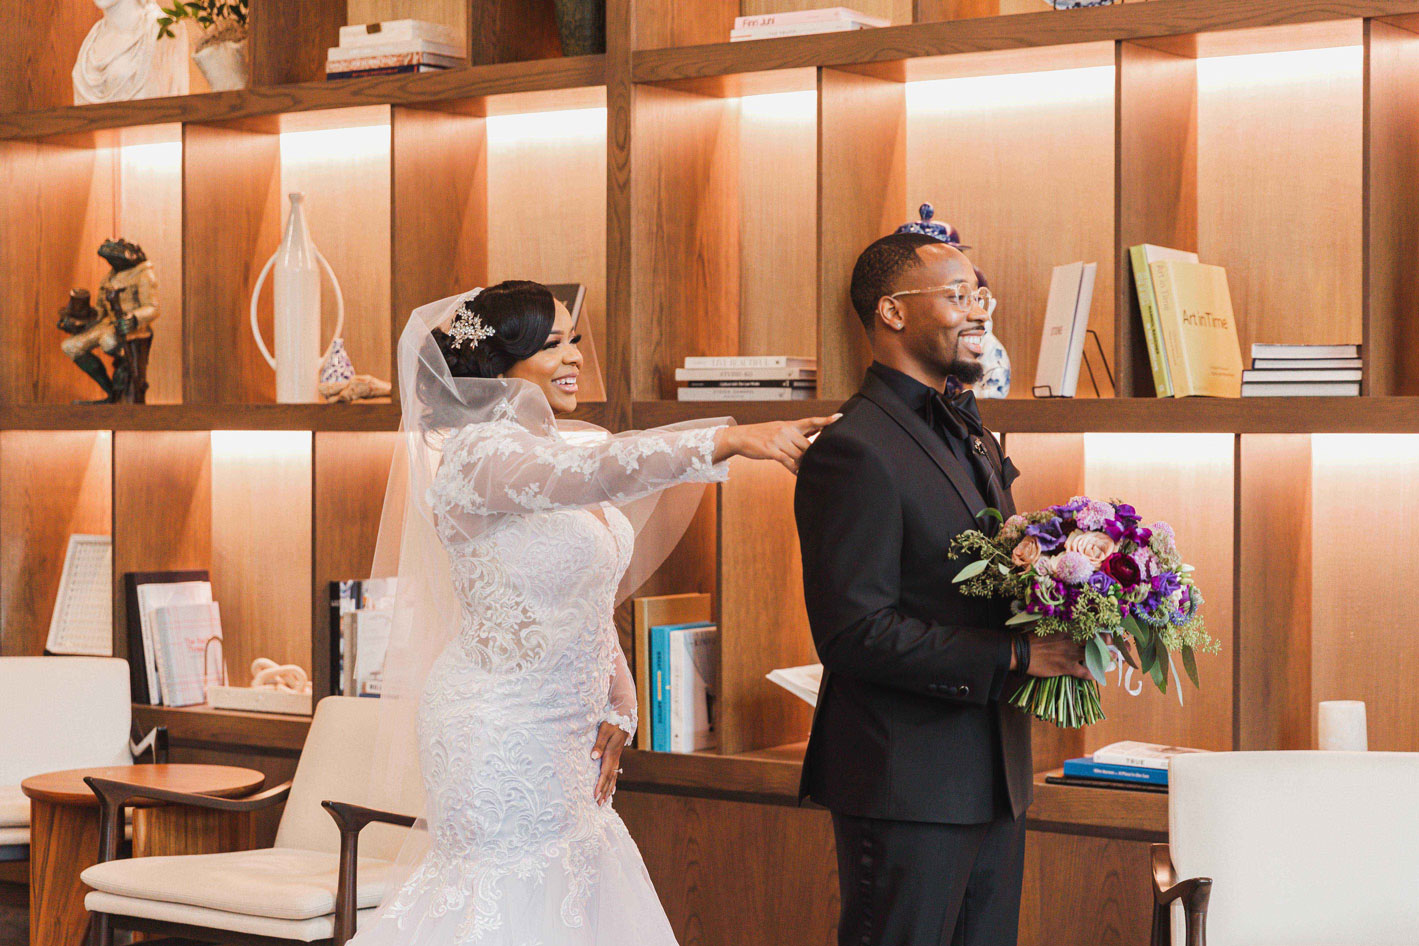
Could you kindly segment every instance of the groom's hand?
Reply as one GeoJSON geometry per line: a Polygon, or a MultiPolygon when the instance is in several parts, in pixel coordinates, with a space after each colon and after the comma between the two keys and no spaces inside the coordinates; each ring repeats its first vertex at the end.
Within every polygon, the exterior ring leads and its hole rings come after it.
{"type": "Polygon", "coordinates": [[[1041,637],[1033,637],[1030,642],[1030,655],[1027,675],[1044,678],[1063,676],[1071,676],[1083,679],[1092,678],[1085,662],[1085,647],[1067,634],[1060,633],[1041,637]]]}

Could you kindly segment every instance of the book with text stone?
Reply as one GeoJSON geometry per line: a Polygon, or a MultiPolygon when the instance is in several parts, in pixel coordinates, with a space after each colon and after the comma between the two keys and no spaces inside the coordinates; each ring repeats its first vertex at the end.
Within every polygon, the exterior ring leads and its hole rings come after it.
{"type": "Polygon", "coordinates": [[[1174,260],[1160,260],[1149,265],[1157,300],[1158,317],[1171,371],[1175,397],[1196,396],[1241,397],[1243,364],[1225,268],[1213,265],[1174,260]]]}

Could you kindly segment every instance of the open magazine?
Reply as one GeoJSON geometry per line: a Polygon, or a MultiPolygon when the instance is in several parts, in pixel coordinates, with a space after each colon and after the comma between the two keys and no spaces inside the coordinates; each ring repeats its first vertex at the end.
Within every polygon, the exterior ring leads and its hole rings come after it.
{"type": "Polygon", "coordinates": [[[776,669],[771,671],[766,675],[768,679],[816,708],[817,699],[822,680],[823,667],[820,663],[796,667],[776,669]]]}

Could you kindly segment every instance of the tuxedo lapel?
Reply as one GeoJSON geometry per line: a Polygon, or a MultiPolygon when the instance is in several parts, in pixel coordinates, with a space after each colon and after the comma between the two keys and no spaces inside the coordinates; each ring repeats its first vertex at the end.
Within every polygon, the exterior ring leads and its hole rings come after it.
{"type": "Polygon", "coordinates": [[[869,372],[859,395],[878,406],[911,437],[926,453],[954,487],[972,519],[989,504],[975,485],[972,474],[955,457],[938,434],[917,414],[908,407],[887,384],[869,372]]]}

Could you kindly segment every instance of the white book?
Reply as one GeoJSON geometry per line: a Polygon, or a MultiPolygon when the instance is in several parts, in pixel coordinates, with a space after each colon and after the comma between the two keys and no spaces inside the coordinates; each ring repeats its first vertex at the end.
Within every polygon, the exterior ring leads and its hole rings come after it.
{"type": "Polygon", "coordinates": [[[206,686],[210,683],[219,685],[225,682],[221,644],[222,634],[219,604],[210,601],[205,603],[177,604],[155,608],[153,613],[159,678],[161,683],[163,705],[177,707],[206,703],[206,686]]]}
{"type": "Polygon", "coordinates": [[[348,696],[378,696],[382,691],[383,666],[392,628],[392,611],[387,609],[359,609],[341,616],[341,630],[344,655],[343,682],[343,693],[348,696]]]}
{"type": "Polygon", "coordinates": [[[139,584],[136,588],[140,631],[143,643],[149,698],[152,705],[166,705],[163,696],[157,661],[157,638],[154,626],[154,611],[158,608],[174,605],[211,603],[213,599],[211,585],[209,581],[167,582],[139,584]]]}
{"type": "Polygon", "coordinates": [[[1120,741],[1103,747],[1093,753],[1092,758],[1095,763],[1109,765],[1122,765],[1154,769],[1168,769],[1171,759],[1180,755],[1198,753],[1206,750],[1133,741],[1120,741]]]}
{"type": "Polygon", "coordinates": [[[47,654],[111,656],[113,652],[112,589],[112,541],[109,535],[71,534],[69,540],[45,647],[47,654]]]}
{"type": "Polygon", "coordinates": [[[714,714],[716,709],[718,652],[718,632],[715,626],[674,630],[669,637],[670,677],[670,752],[691,752],[714,748],[718,745],[714,714]]]}
{"type": "Polygon", "coordinates": [[[768,680],[783,688],[816,708],[824,668],[820,663],[790,668],[781,668],[770,671],[766,676],[768,680]]]}
{"type": "Polygon", "coordinates": [[[772,388],[717,387],[707,388],[693,388],[683,387],[677,389],[677,400],[682,401],[753,401],[810,400],[816,396],[815,389],[792,388],[788,387],[772,388]]]}
{"type": "Polygon", "coordinates": [[[1358,382],[1363,378],[1361,369],[1268,369],[1246,369],[1243,373],[1243,382],[1295,383],[1300,382],[1358,382]]]}
{"type": "Polygon", "coordinates": [[[461,59],[463,55],[462,46],[423,40],[407,40],[396,42],[387,42],[349,47],[334,47],[327,50],[327,68],[332,64],[354,61],[385,56],[396,56],[406,54],[430,54],[451,59],[461,59]]]}
{"type": "Polygon", "coordinates": [[[676,368],[675,379],[682,382],[699,381],[772,381],[815,380],[817,376],[816,368],[702,368],[676,368]]]}
{"type": "Polygon", "coordinates": [[[1241,393],[1243,397],[1351,396],[1359,396],[1361,385],[1357,382],[1313,382],[1305,383],[1283,382],[1277,383],[1243,382],[1241,393]]]}
{"type": "Polygon", "coordinates": [[[462,58],[438,55],[433,53],[412,52],[367,56],[339,61],[326,61],[325,70],[327,75],[378,69],[387,69],[399,67],[429,67],[435,69],[457,68],[466,64],[462,58]]]}
{"type": "Polygon", "coordinates": [[[1266,358],[1253,360],[1252,369],[1293,369],[1297,368],[1316,369],[1346,368],[1363,369],[1362,358],[1322,358],[1288,359],[1266,358]]]}
{"type": "Polygon", "coordinates": [[[340,47],[384,44],[409,40],[424,40],[458,47],[461,53],[465,40],[458,31],[446,25],[414,19],[403,19],[377,23],[349,25],[340,27],[339,36],[340,47]]]}
{"type": "Polygon", "coordinates": [[[830,21],[826,22],[731,30],[730,42],[765,39],[852,31],[871,27],[851,21],[830,21]]]}
{"type": "Polygon", "coordinates": [[[845,7],[831,7],[817,9],[736,17],[733,28],[737,30],[742,29],[819,22],[830,20],[851,20],[875,27],[884,27],[890,25],[889,19],[863,13],[854,9],[845,7]]]}
{"type": "Polygon", "coordinates": [[[1034,386],[1036,395],[1073,397],[1076,392],[1097,269],[1097,263],[1078,262],[1054,267],[1050,287],[1034,386]]]}
{"type": "Polygon", "coordinates": [[[689,356],[684,359],[683,367],[687,369],[714,369],[733,368],[737,369],[794,368],[817,369],[817,358],[800,356],[773,355],[771,356],[689,356]]]}
{"type": "Polygon", "coordinates": [[[1253,343],[1251,354],[1253,359],[1271,358],[1280,359],[1331,358],[1360,358],[1360,344],[1324,345],[1302,345],[1253,343]]]}

